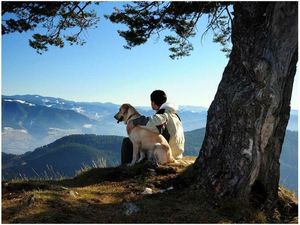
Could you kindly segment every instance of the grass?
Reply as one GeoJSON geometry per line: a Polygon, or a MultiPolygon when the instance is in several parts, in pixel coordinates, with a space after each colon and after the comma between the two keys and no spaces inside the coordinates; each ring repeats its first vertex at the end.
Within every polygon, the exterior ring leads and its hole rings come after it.
{"type": "MultiPolygon", "coordinates": [[[[281,188],[279,193],[280,201],[277,220],[270,221],[263,212],[257,210],[248,205],[237,202],[227,202],[217,208],[210,206],[208,197],[200,190],[194,187],[177,189],[172,189],[174,178],[183,173],[188,174],[190,168],[186,165],[154,168],[146,164],[139,164],[133,167],[95,168],[81,173],[72,179],[52,181],[42,180],[5,182],[2,186],[2,223],[238,223],[297,222],[297,212],[292,211],[295,207],[295,196],[281,188]],[[146,188],[151,188],[154,194],[148,195],[142,194],[146,188]]],[[[188,175],[184,179],[191,179],[188,175]]]]}

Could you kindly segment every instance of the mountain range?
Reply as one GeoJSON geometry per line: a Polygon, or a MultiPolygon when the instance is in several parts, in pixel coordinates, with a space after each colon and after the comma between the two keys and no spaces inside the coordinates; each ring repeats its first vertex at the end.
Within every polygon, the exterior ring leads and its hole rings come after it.
{"type": "MultiPolygon", "coordinates": [[[[84,135],[70,135],[59,139],[52,143],[21,155],[7,154],[2,152],[2,178],[7,179],[20,178],[50,178],[73,177],[79,171],[87,167],[108,167],[115,166],[120,164],[120,151],[123,137],[119,136],[98,135],[86,134],[84,135]]],[[[280,183],[297,193],[298,187],[298,132],[292,131],[287,131],[285,140],[283,146],[280,160],[281,166],[281,170],[280,183]]],[[[185,156],[198,156],[205,133],[205,128],[185,132],[185,156]]]]}
{"type": "MultiPolygon", "coordinates": [[[[2,171],[4,177],[13,177],[22,174],[29,177],[43,174],[47,171],[54,176],[71,176],[86,165],[101,166],[111,166],[116,165],[120,162],[119,154],[122,137],[126,135],[124,125],[116,123],[113,116],[119,109],[119,105],[111,103],[95,103],[68,101],[60,98],[46,97],[35,95],[17,95],[13,96],[2,96],[2,171]],[[113,144],[106,144],[113,140],[113,144]]],[[[280,161],[281,165],[281,182],[296,191],[298,175],[297,169],[298,161],[297,151],[298,147],[298,115],[296,110],[291,110],[290,116],[280,161]]],[[[206,126],[207,108],[192,106],[179,106],[178,113],[182,120],[185,132],[186,144],[186,150],[185,155],[198,156],[202,141],[204,137],[204,129],[198,129],[206,126]]],[[[142,115],[150,116],[155,112],[149,107],[136,107],[142,115]]]]}
{"type": "MultiPolygon", "coordinates": [[[[2,142],[3,140],[2,151],[8,153],[21,154],[52,142],[59,138],[72,134],[89,134],[126,136],[125,126],[122,124],[117,124],[113,117],[119,109],[119,105],[111,103],[96,103],[68,101],[60,98],[46,97],[35,95],[17,95],[15,96],[2,96],[2,142]]],[[[178,112],[183,122],[186,131],[204,127],[206,122],[207,109],[203,107],[187,106],[180,106],[178,112]]],[[[136,107],[141,114],[149,116],[155,112],[149,107],[136,107]]]]}
{"type": "MultiPolygon", "coordinates": [[[[15,154],[21,154],[52,142],[67,135],[74,134],[86,134],[109,135],[125,136],[126,132],[123,124],[117,124],[113,116],[119,110],[119,105],[111,103],[83,102],[68,101],[60,98],[48,97],[37,95],[22,95],[6,96],[2,95],[2,151],[15,154]]],[[[179,106],[178,113],[183,123],[184,131],[189,131],[205,127],[207,114],[207,108],[195,106],[179,106]]],[[[287,129],[296,131],[298,127],[298,115],[296,110],[291,110],[289,123],[287,129]]],[[[136,106],[137,110],[143,115],[148,116],[153,115],[154,111],[149,107],[142,107],[136,106]]]]}

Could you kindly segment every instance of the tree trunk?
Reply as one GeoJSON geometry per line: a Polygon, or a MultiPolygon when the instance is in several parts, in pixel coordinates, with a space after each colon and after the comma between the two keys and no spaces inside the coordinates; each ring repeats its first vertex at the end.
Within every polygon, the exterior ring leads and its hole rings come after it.
{"type": "Polygon", "coordinates": [[[272,210],[276,204],[278,187],[280,173],[279,169],[280,165],[279,160],[290,111],[290,100],[298,56],[298,2],[236,2],[234,6],[234,18],[232,34],[232,40],[233,46],[229,62],[224,72],[214,100],[209,108],[205,138],[199,155],[194,166],[198,173],[197,182],[205,188],[208,193],[220,200],[226,197],[254,201],[267,210],[272,210]]]}

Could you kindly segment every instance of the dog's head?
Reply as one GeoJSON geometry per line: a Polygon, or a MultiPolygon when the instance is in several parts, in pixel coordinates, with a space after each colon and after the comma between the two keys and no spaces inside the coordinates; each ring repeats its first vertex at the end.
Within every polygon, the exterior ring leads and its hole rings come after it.
{"type": "Polygon", "coordinates": [[[124,121],[125,125],[127,123],[129,112],[134,108],[129,104],[122,104],[119,110],[119,112],[113,117],[117,120],[117,124],[118,123],[122,121],[124,121]]]}

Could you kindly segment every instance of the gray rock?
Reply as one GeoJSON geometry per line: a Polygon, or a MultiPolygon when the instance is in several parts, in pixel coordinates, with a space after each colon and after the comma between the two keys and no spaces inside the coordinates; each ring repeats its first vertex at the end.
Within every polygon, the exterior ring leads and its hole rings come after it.
{"type": "Polygon", "coordinates": [[[130,202],[127,202],[123,204],[123,205],[125,209],[125,215],[129,216],[136,213],[140,211],[140,210],[134,203],[130,202]]]}

